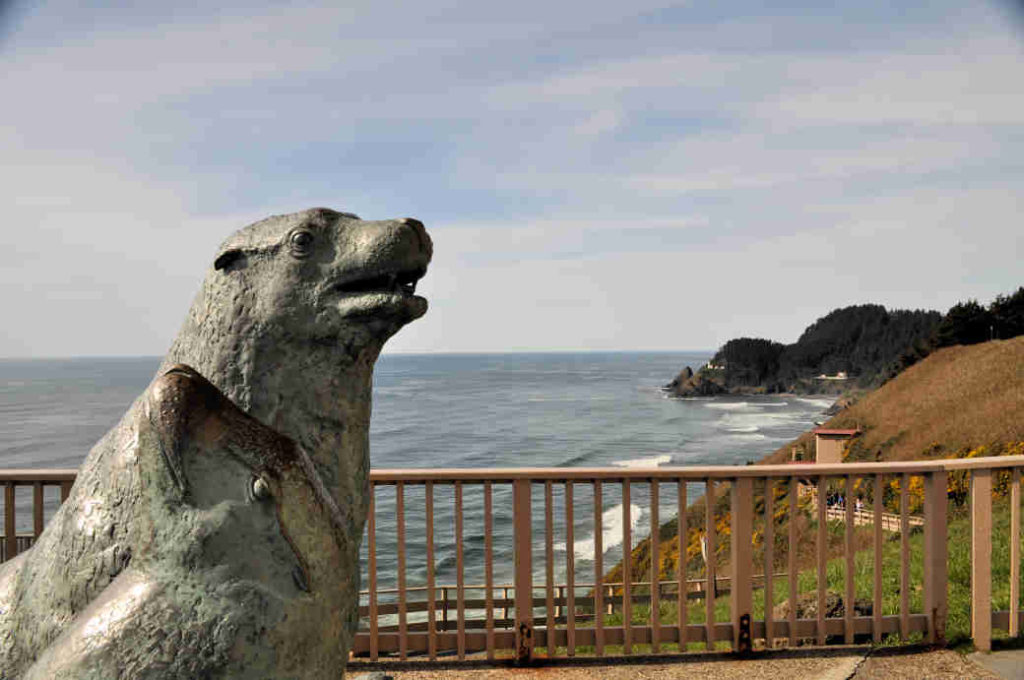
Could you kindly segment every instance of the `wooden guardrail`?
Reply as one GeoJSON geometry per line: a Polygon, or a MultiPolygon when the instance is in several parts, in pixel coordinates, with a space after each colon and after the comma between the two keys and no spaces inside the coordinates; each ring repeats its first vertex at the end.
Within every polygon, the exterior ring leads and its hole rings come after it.
{"type": "Polygon", "coordinates": [[[3,488],[4,508],[3,534],[0,539],[0,562],[10,559],[31,546],[44,529],[45,521],[44,515],[45,495],[46,490],[54,487],[59,489],[59,502],[66,500],[78,471],[71,469],[0,469],[0,484],[3,488]],[[17,491],[23,489],[31,493],[32,531],[19,534],[16,528],[17,491]]]}
{"type": "MultiPolygon", "coordinates": [[[[642,469],[598,468],[372,470],[370,510],[367,522],[364,625],[353,642],[357,659],[407,658],[420,652],[432,659],[449,651],[462,660],[470,653],[509,654],[526,663],[544,648],[546,656],[573,656],[584,645],[597,656],[630,655],[639,644],[656,653],[698,642],[710,649],[723,640],[741,652],[758,638],[770,645],[777,639],[852,642],[865,634],[877,641],[890,632],[905,640],[916,631],[929,643],[944,642],[947,607],[947,481],[949,473],[966,472],[971,476],[971,634],[978,649],[989,649],[993,626],[1020,633],[1020,485],[1024,456],[937,461],[819,465],[724,466],[642,469]],[[688,485],[699,484],[706,498],[728,497],[729,514],[721,526],[712,512],[705,517],[703,530],[708,555],[715,555],[720,529],[729,533],[729,620],[715,619],[715,598],[722,593],[714,559],[705,564],[699,589],[689,577],[686,550],[680,551],[675,578],[666,582],[656,571],[662,549],[657,531],[650,534],[651,572],[646,580],[634,580],[630,569],[623,570],[621,582],[609,583],[605,577],[604,546],[606,500],[621,507],[619,537],[624,555],[632,554],[635,543],[632,500],[635,486],[647,498],[648,526],[661,526],[663,496],[682,526],[687,526],[688,485]],[[876,491],[871,498],[873,577],[871,616],[854,615],[854,531],[860,517],[850,501],[838,517],[818,502],[810,510],[813,521],[805,525],[789,520],[799,515],[799,487],[811,485],[822,499],[830,485],[839,485],[852,500],[858,479],[876,491]],[[992,476],[999,470],[1011,470],[1011,574],[1009,611],[991,611],[992,476]],[[760,587],[769,603],[780,586],[793,603],[799,598],[797,548],[802,538],[814,540],[816,578],[814,619],[798,619],[796,606],[781,620],[769,605],[760,619],[753,620],[753,590],[760,587]],[[885,526],[881,490],[894,478],[899,480],[900,567],[897,614],[883,615],[882,549],[885,526]],[[923,478],[924,577],[922,610],[910,610],[909,490],[912,477],[923,478]],[[826,614],[827,525],[834,516],[843,525],[843,614],[834,618],[826,614]],[[444,510],[454,521],[455,583],[438,585],[434,514],[444,510]],[[494,580],[495,492],[503,489],[501,514],[511,525],[512,554],[497,556],[513,575],[511,584],[494,580]],[[785,574],[767,573],[755,587],[753,530],[757,518],[762,526],[762,563],[775,565],[776,535],[784,536],[788,562],[785,574]],[[378,581],[378,523],[388,519],[388,540],[394,543],[396,589],[382,589],[378,581]],[[576,582],[576,533],[582,525],[592,534],[591,580],[576,582]],[[482,538],[484,583],[466,585],[465,544],[482,538]],[[408,551],[407,491],[423,486],[423,506],[410,510],[424,534],[411,534],[423,551],[408,551]],[[562,503],[559,527],[564,538],[564,579],[555,583],[555,490],[562,503]],[[465,531],[466,494],[482,515],[482,530],[465,531]],[[703,603],[704,622],[689,624],[690,600],[703,603]],[[388,490],[394,520],[379,515],[382,493],[388,490]],[[434,501],[440,487],[453,504],[440,509],[434,501]],[[423,582],[410,583],[410,556],[421,563],[414,565],[423,582]],[[644,623],[634,621],[635,606],[649,610],[644,623]],[[813,536],[800,536],[801,526],[814,527],[813,536]],[[468,599],[471,589],[484,596],[468,599]]],[[[14,556],[43,531],[44,487],[59,486],[61,500],[66,499],[75,472],[66,470],[0,470],[4,507],[3,560],[14,556]],[[33,529],[23,538],[16,536],[17,489],[30,486],[33,529]]]]}

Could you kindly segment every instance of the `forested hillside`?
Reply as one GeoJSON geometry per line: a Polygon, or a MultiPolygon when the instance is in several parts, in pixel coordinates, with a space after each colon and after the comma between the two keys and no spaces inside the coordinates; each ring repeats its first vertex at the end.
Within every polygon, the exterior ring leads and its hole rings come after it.
{"type": "MultiPolygon", "coordinates": [[[[1006,447],[1024,442],[1024,335],[1010,340],[997,340],[970,346],[956,346],[936,350],[925,360],[901,373],[898,377],[866,395],[828,421],[826,427],[859,429],[862,434],[852,441],[846,453],[846,459],[851,461],[906,460],[934,457],[956,457],[983,447],[990,455],[1002,453],[1006,447]]],[[[812,433],[806,433],[795,441],[779,449],[762,462],[781,462],[788,460],[794,447],[803,450],[805,459],[813,459],[814,439],[812,433]]]]}
{"type": "Polygon", "coordinates": [[[685,370],[666,389],[680,396],[707,395],[738,391],[835,393],[855,388],[877,387],[939,348],[963,344],[972,344],[993,339],[1009,339],[1024,333],[1024,286],[1011,295],[999,296],[986,308],[974,300],[958,303],[945,314],[924,310],[888,310],[877,304],[856,305],[835,310],[811,324],[793,344],[787,345],[766,339],[745,337],[730,340],[721,347],[709,364],[695,375],[685,370]]]}

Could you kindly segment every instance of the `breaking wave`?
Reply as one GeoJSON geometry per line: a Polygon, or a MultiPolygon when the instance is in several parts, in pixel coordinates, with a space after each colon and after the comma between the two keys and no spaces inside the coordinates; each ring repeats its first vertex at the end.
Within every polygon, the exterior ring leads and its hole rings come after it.
{"type": "MultiPolygon", "coordinates": [[[[622,544],[623,516],[623,507],[621,503],[602,512],[602,548],[605,553],[611,549],[622,544]]],[[[577,560],[594,561],[595,539],[591,536],[587,538],[579,538],[574,541],[574,554],[577,560]]],[[[630,523],[631,531],[635,533],[644,512],[638,504],[630,503],[630,523]]],[[[564,553],[566,549],[565,541],[553,544],[554,549],[564,553]]]]}
{"type": "Polygon", "coordinates": [[[829,408],[834,402],[834,400],[829,399],[797,397],[797,400],[801,402],[825,409],[829,408]]]}
{"type": "Polygon", "coordinates": [[[747,408],[750,404],[747,402],[711,402],[704,405],[708,408],[726,410],[737,410],[747,408]]]}
{"type": "Polygon", "coordinates": [[[644,468],[659,467],[660,465],[672,462],[672,456],[668,454],[661,455],[644,458],[616,461],[611,462],[616,466],[628,468],[644,468]]]}

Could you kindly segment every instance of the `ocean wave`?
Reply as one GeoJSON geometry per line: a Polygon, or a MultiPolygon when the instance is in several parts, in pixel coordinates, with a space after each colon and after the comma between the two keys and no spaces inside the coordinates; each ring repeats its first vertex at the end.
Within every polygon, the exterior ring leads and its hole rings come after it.
{"type": "Polygon", "coordinates": [[[731,431],[735,428],[748,428],[752,426],[758,428],[769,427],[775,424],[785,415],[778,412],[770,412],[756,411],[754,412],[728,412],[714,422],[715,426],[720,430],[731,431]]]}
{"type": "Polygon", "coordinates": [[[835,401],[831,399],[814,398],[796,397],[797,401],[825,409],[831,406],[835,401]]]}
{"type": "Polygon", "coordinates": [[[734,433],[729,435],[730,438],[750,441],[762,441],[768,438],[764,434],[756,433],[734,433]]]}
{"type": "Polygon", "coordinates": [[[750,406],[749,402],[715,402],[705,404],[706,408],[726,410],[737,410],[746,408],[750,406]]]}
{"type": "Polygon", "coordinates": [[[736,426],[726,427],[725,430],[732,433],[751,433],[758,432],[760,428],[755,425],[747,425],[745,426],[739,425],[736,426]]]}
{"type": "Polygon", "coordinates": [[[667,454],[660,455],[643,458],[617,461],[613,461],[611,465],[628,468],[646,468],[657,467],[663,464],[672,462],[672,456],[667,454]]]}
{"type": "Polygon", "coordinates": [[[397,386],[392,386],[376,388],[374,391],[376,395],[385,396],[397,395],[402,396],[413,395],[422,390],[422,388],[413,386],[395,385],[397,386]]]}
{"type": "Polygon", "coordinates": [[[578,402],[585,403],[592,402],[615,401],[619,398],[615,396],[570,395],[563,396],[531,396],[526,398],[526,402],[534,402],[539,403],[550,402],[565,403],[578,402]]]}
{"type": "MultiPolygon", "coordinates": [[[[615,547],[621,545],[623,524],[623,505],[621,504],[602,512],[602,548],[605,553],[615,547]]],[[[580,538],[574,541],[574,554],[577,560],[594,561],[595,544],[593,535],[587,538],[580,538]]],[[[638,505],[630,503],[630,527],[634,534],[644,514],[642,508],[638,505]]],[[[566,545],[564,541],[552,545],[555,551],[566,552],[566,545]]]]}
{"type": "Polygon", "coordinates": [[[803,421],[807,419],[806,412],[794,412],[788,411],[786,412],[762,412],[759,416],[759,418],[767,423],[776,423],[779,421],[791,421],[798,420],[803,421]]]}
{"type": "Polygon", "coordinates": [[[592,453],[578,453],[560,463],[560,466],[567,467],[575,467],[587,461],[591,457],[592,453]]]}

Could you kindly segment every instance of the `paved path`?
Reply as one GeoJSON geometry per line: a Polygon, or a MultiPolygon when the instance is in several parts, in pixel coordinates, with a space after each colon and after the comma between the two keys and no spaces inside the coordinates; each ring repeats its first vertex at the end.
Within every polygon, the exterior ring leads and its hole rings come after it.
{"type": "Polygon", "coordinates": [[[955,651],[946,649],[932,651],[916,649],[891,648],[877,651],[869,655],[850,678],[857,680],[1002,680],[1002,676],[978,665],[968,658],[955,651]]]}
{"type": "Polygon", "coordinates": [[[1024,649],[1015,649],[985,653],[977,652],[967,656],[972,662],[985,668],[997,674],[1007,680],[1024,679],[1024,649]]]}

